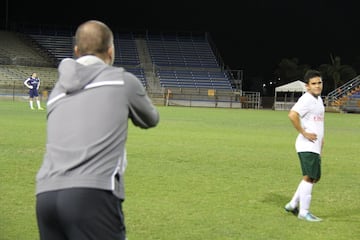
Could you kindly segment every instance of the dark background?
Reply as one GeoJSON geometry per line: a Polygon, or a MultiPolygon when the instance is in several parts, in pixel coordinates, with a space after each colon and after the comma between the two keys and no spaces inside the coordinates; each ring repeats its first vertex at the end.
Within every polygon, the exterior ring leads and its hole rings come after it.
{"type": "Polygon", "coordinates": [[[274,78],[274,71],[282,59],[295,57],[299,59],[300,64],[308,64],[315,68],[324,63],[330,63],[330,54],[340,56],[343,64],[352,64],[360,54],[359,42],[360,16],[356,1],[306,0],[289,1],[281,0],[276,1],[268,0],[220,1],[213,2],[209,1],[96,1],[27,1],[23,2],[6,0],[1,7],[1,29],[8,29],[12,24],[23,23],[31,23],[65,25],[76,26],[86,20],[93,19],[102,20],[112,28],[134,30],[187,31],[200,31],[209,32],[217,47],[226,65],[233,70],[244,70],[245,81],[255,77],[270,81],[274,78]]]}

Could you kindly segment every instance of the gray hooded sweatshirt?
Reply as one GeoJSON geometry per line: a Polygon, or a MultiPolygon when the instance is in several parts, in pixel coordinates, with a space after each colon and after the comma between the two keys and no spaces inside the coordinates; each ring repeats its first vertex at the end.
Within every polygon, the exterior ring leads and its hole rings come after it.
{"type": "Polygon", "coordinates": [[[120,199],[125,199],[123,175],[126,163],[126,152],[125,148],[128,131],[128,120],[130,119],[135,126],[146,129],[154,127],[159,123],[159,113],[148,96],[140,80],[134,75],[121,68],[107,65],[100,59],[94,56],[84,56],[75,61],[69,58],[62,60],[58,68],[59,78],[47,101],[47,135],[46,150],[42,164],[36,176],[36,195],[43,192],[76,187],[102,189],[111,191],[120,199]]]}

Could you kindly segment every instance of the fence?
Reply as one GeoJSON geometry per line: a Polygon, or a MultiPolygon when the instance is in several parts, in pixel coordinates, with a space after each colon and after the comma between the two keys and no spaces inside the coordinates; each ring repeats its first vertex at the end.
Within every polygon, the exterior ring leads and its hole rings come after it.
{"type": "Polygon", "coordinates": [[[176,106],[199,107],[203,107],[226,108],[247,108],[260,109],[260,93],[256,92],[243,92],[245,91],[237,92],[221,92],[219,93],[213,90],[208,90],[207,94],[201,93],[183,93],[174,92],[168,89],[164,94],[164,106],[176,106]]]}

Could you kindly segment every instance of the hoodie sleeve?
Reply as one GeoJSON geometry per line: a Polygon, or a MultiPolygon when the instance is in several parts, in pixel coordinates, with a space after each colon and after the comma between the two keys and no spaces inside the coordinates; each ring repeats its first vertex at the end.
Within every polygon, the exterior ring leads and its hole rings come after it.
{"type": "Polygon", "coordinates": [[[151,100],[148,96],[140,80],[136,78],[137,77],[130,73],[125,73],[127,82],[130,88],[128,92],[129,96],[129,117],[132,121],[134,125],[145,129],[149,128],[154,127],[158,124],[159,120],[159,112],[153,104],[151,100]]]}

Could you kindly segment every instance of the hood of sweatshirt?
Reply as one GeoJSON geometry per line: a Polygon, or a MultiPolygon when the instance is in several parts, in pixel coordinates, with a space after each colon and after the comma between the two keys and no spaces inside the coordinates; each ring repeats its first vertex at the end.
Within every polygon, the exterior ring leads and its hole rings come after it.
{"type": "Polygon", "coordinates": [[[59,77],[58,81],[59,87],[60,92],[68,94],[83,89],[86,85],[90,83],[102,72],[104,68],[109,67],[108,65],[104,63],[101,59],[95,56],[89,56],[84,56],[76,60],[69,58],[63,59],[59,65],[58,72],[59,70],[59,77]]]}

